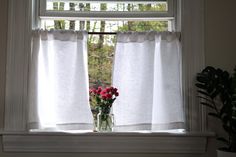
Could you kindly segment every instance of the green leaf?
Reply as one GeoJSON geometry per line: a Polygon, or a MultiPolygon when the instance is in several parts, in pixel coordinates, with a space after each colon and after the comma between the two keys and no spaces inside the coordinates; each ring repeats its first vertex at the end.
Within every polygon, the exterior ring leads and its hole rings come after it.
{"type": "Polygon", "coordinates": [[[199,88],[202,89],[207,90],[207,86],[203,84],[199,83],[194,84],[199,88]]]}
{"type": "Polygon", "coordinates": [[[213,99],[218,95],[219,95],[221,91],[219,90],[221,89],[216,89],[211,95],[210,97],[213,99]]]}
{"type": "Polygon", "coordinates": [[[217,70],[215,68],[211,66],[207,66],[202,72],[210,72],[208,71],[212,72],[217,70]]]}
{"type": "Polygon", "coordinates": [[[205,100],[209,102],[212,102],[212,100],[202,96],[197,96],[197,97],[205,100]]]}
{"type": "Polygon", "coordinates": [[[207,92],[210,93],[212,93],[215,89],[215,85],[211,85],[209,82],[207,89],[207,92]]]}
{"type": "Polygon", "coordinates": [[[197,92],[208,97],[210,97],[210,94],[206,92],[201,90],[197,90],[197,92]]]}
{"type": "Polygon", "coordinates": [[[222,137],[219,137],[216,139],[226,144],[227,145],[229,145],[229,141],[222,137]]]}
{"type": "Polygon", "coordinates": [[[223,105],[220,111],[220,116],[221,116],[225,113],[226,113],[228,106],[227,105],[223,105]]]}
{"type": "Polygon", "coordinates": [[[208,103],[204,102],[201,102],[199,103],[210,108],[215,109],[214,106],[208,103]]]}
{"type": "Polygon", "coordinates": [[[216,118],[221,119],[219,115],[215,113],[208,113],[208,115],[216,118]]]}
{"type": "Polygon", "coordinates": [[[207,76],[202,74],[198,74],[196,79],[197,79],[198,82],[205,83],[209,82],[209,80],[207,76]]]}
{"type": "Polygon", "coordinates": [[[222,117],[222,120],[224,124],[228,124],[226,123],[230,120],[227,114],[226,115],[222,117]]]}
{"type": "Polygon", "coordinates": [[[227,71],[223,71],[222,74],[221,74],[224,79],[227,80],[229,79],[230,75],[227,71]]]}
{"type": "Polygon", "coordinates": [[[232,132],[230,130],[230,127],[225,124],[223,124],[223,127],[226,132],[228,133],[232,132]]]}

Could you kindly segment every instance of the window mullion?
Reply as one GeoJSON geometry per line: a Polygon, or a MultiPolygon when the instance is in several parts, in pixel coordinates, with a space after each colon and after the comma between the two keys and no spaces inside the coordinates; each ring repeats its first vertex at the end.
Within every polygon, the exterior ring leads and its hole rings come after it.
{"type": "Polygon", "coordinates": [[[125,12],[112,12],[108,11],[90,12],[76,12],[66,11],[62,12],[58,11],[47,11],[43,15],[42,14],[40,18],[45,19],[51,19],[49,18],[58,19],[69,19],[67,20],[74,19],[116,19],[114,20],[122,19],[126,20],[126,19],[145,20],[149,20],[149,21],[153,19],[154,20],[171,20],[174,18],[170,16],[168,16],[167,17],[165,13],[147,12],[141,12],[143,13],[137,12],[131,12],[133,13],[125,12]]]}

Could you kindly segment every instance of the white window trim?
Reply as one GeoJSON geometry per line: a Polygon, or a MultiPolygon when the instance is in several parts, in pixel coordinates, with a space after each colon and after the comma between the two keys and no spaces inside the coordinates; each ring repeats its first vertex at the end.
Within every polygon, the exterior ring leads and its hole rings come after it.
{"type": "Polygon", "coordinates": [[[43,152],[48,153],[59,152],[88,153],[145,153],[149,154],[151,153],[184,154],[201,154],[206,152],[207,144],[207,137],[215,135],[211,133],[193,133],[181,134],[159,133],[143,134],[145,133],[95,133],[75,134],[57,133],[29,133],[28,134],[22,133],[3,133],[3,150],[6,152],[43,152]]]}
{"type": "MultiPolygon", "coordinates": [[[[101,12],[103,11],[96,12],[98,11],[89,11],[91,12],[85,11],[81,12],[75,11],[50,11],[46,10],[46,1],[48,0],[40,0],[40,10],[39,15],[41,19],[52,19],[50,18],[57,19],[78,20],[82,19],[85,20],[103,20],[101,19],[110,20],[147,20],[145,19],[152,20],[173,20],[174,14],[173,7],[174,3],[173,0],[167,0],[168,2],[168,11],[166,12],[160,12],[148,11],[144,13],[136,12],[125,12],[107,11],[101,12]]],[[[130,2],[134,3],[141,2],[146,2],[149,0],[119,0],[119,2],[130,2]]],[[[116,1],[114,0],[101,0],[105,2],[112,1],[116,1]]],[[[95,0],[87,0],[93,2],[99,1],[95,0]]],[[[150,0],[154,2],[156,1],[150,0]]]]}
{"type": "Polygon", "coordinates": [[[197,99],[194,84],[194,80],[196,73],[200,71],[204,66],[204,0],[193,1],[183,0],[181,5],[182,9],[181,24],[177,24],[179,29],[181,26],[183,48],[183,82],[184,98],[186,107],[188,130],[191,132],[201,132],[196,134],[192,133],[179,134],[157,133],[142,134],[138,133],[109,133],[105,134],[95,133],[77,134],[55,133],[30,133],[26,131],[27,107],[27,98],[28,66],[30,48],[31,24],[31,7],[32,0],[9,0],[8,40],[7,61],[6,88],[5,111],[5,125],[4,130],[1,134],[3,135],[3,145],[4,151],[31,152],[52,152],[61,150],[63,152],[109,152],[109,149],[103,149],[112,146],[110,152],[124,152],[131,153],[135,150],[136,152],[145,153],[152,151],[155,153],[202,153],[206,152],[207,137],[214,135],[204,133],[206,126],[205,114],[197,99]],[[143,143],[147,143],[148,146],[157,146],[150,151],[149,147],[144,147],[143,143]],[[42,139],[45,143],[39,144],[42,139]],[[64,144],[58,147],[58,143],[64,144]],[[164,142],[169,140],[173,142],[164,142]],[[101,147],[101,151],[97,150],[101,147]],[[100,141],[103,141],[101,145],[100,141]]]}
{"type": "Polygon", "coordinates": [[[197,97],[197,91],[195,85],[195,80],[196,74],[200,72],[205,66],[205,52],[204,45],[205,41],[204,34],[204,0],[191,1],[187,0],[182,0],[181,9],[181,36],[182,48],[183,70],[183,90],[186,119],[187,126],[189,131],[198,131],[202,132],[206,131],[207,126],[206,119],[206,111],[204,107],[200,105],[199,100],[197,97]]]}

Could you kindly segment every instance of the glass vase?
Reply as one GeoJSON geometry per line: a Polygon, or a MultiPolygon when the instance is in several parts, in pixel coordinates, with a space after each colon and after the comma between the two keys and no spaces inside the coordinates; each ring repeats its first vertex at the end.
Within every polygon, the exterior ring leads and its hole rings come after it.
{"type": "Polygon", "coordinates": [[[114,121],[114,115],[110,113],[104,113],[100,111],[99,112],[97,115],[97,122],[96,122],[97,124],[96,131],[101,132],[109,132],[113,131],[114,121]]]}
{"type": "Polygon", "coordinates": [[[99,110],[92,108],[94,109],[91,109],[93,117],[93,131],[96,131],[97,129],[96,130],[97,126],[97,116],[99,112],[97,111],[99,110]]]}

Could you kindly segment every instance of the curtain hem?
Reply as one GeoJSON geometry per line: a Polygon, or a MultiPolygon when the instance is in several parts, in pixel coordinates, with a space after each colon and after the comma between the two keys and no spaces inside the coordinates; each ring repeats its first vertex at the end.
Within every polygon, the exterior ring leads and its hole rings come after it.
{"type": "Polygon", "coordinates": [[[162,124],[141,124],[125,125],[115,126],[114,129],[114,131],[123,131],[121,132],[126,131],[155,131],[170,130],[185,129],[185,123],[183,122],[172,122],[174,123],[162,124]]]}
{"type": "Polygon", "coordinates": [[[38,123],[32,123],[28,124],[28,130],[35,130],[50,131],[65,130],[92,130],[94,129],[94,125],[93,124],[85,123],[79,123],[63,124],[58,124],[51,126],[47,126],[43,127],[38,123]]]}

